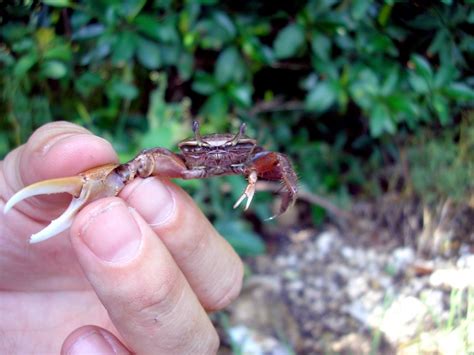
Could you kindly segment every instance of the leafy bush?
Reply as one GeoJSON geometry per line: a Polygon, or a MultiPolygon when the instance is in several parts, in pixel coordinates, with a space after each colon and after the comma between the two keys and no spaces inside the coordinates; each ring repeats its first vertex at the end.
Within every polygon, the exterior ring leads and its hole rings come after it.
{"type": "Polygon", "coordinates": [[[464,116],[459,126],[452,129],[446,129],[437,136],[430,134],[424,137],[416,138],[409,150],[408,158],[411,166],[410,170],[414,189],[420,195],[428,202],[434,202],[441,198],[449,198],[458,202],[467,202],[474,192],[474,152],[474,110],[464,116]]]}
{"type": "MultiPolygon", "coordinates": [[[[237,129],[240,119],[249,123],[249,132],[268,148],[289,153],[297,165],[303,188],[345,199],[349,192],[360,191],[371,169],[385,163],[382,157],[396,158],[392,143],[428,130],[437,130],[456,126],[462,111],[474,103],[474,39],[470,32],[474,19],[472,1],[407,2],[359,0],[354,1],[316,0],[277,3],[204,0],[195,1],[95,0],[45,0],[41,2],[24,1],[23,5],[5,5],[1,11],[0,77],[1,89],[0,156],[24,141],[35,127],[52,120],[64,119],[81,124],[112,141],[124,160],[145,147],[157,145],[173,148],[176,141],[190,135],[190,116],[200,117],[205,133],[237,129]]],[[[211,181],[185,182],[210,215],[225,217],[233,211],[208,202],[219,200],[221,183],[211,181]]],[[[254,205],[258,217],[270,215],[267,202],[254,205]]],[[[240,190],[245,182],[229,178],[225,185],[240,190]]],[[[313,208],[313,215],[317,220],[319,211],[313,208]]],[[[226,196],[223,206],[232,205],[226,196]]]]}

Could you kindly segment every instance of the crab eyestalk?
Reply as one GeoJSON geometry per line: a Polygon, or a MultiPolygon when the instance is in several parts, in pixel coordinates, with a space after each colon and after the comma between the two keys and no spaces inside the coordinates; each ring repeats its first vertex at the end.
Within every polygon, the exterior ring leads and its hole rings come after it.
{"type": "Polygon", "coordinates": [[[192,124],[192,129],[194,134],[194,138],[198,145],[203,145],[203,143],[204,143],[200,134],[200,129],[199,122],[195,120],[192,124]]]}
{"type": "Polygon", "coordinates": [[[244,123],[242,123],[239,129],[239,132],[227,143],[233,144],[231,145],[236,145],[243,136],[244,136],[246,128],[246,124],[244,123]]]}

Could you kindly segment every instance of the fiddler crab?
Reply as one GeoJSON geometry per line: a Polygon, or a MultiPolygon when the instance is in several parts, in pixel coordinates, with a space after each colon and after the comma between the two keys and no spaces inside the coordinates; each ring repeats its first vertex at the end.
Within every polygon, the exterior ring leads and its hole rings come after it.
{"type": "Polygon", "coordinates": [[[6,214],[15,204],[29,197],[45,194],[68,193],[74,197],[64,213],[42,230],[31,236],[30,243],[37,243],[48,239],[69,228],[75,216],[86,204],[103,197],[118,195],[125,185],[137,177],[144,178],[152,176],[160,176],[169,178],[196,179],[226,175],[244,175],[248,181],[248,185],[233,207],[237,207],[246,199],[245,211],[247,210],[253,198],[257,180],[281,181],[282,185],[282,200],[279,211],[272,219],[285,212],[295,200],[297,192],[297,176],[288,157],[282,153],[268,151],[257,145],[257,141],[245,135],[246,124],[241,124],[238,134],[213,134],[201,136],[198,121],[193,121],[194,137],[180,142],[178,146],[182,153],[174,153],[164,148],[158,147],[144,150],[131,160],[123,164],[109,164],[90,169],[75,176],[41,181],[28,186],[15,193],[7,202],[4,208],[6,214]]]}

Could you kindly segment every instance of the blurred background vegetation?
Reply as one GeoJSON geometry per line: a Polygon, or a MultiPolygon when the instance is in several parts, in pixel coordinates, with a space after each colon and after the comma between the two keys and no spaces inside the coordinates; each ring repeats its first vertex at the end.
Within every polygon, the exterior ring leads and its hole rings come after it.
{"type": "MultiPolygon", "coordinates": [[[[196,117],[201,121],[203,133],[235,131],[243,120],[249,126],[248,133],[268,149],[286,153],[292,158],[300,178],[300,188],[342,205],[355,197],[371,198],[387,191],[415,194],[429,201],[448,197],[463,201],[470,198],[474,183],[474,115],[471,110],[474,102],[474,1],[317,0],[247,2],[204,0],[197,1],[93,0],[17,0],[3,3],[0,13],[0,157],[26,140],[34,129],[51,120],[67,120],[79,124],[111,141],[124,161],[145,147],[159,146],[174,149],[178,141],[191,135],[191,120],[196,117]]],[[[246,184],[242,177],[182,182],[217,226],[243,254],[259,253],[264,249],[253,228],[272,213],[275,198],[269,193],[258,193],[247,219],[239,218],[241,211],[232,211],[232,205],[246,184]]],[[[302,224],[320,223],[325,216],[322,208],[302,202],[298,204],[298,221],[302,224]]]]}

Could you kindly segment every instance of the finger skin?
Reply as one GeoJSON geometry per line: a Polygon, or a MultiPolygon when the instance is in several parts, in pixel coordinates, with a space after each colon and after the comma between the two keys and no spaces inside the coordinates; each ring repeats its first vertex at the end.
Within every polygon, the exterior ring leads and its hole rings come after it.
{"type": "Polygon", "coordinates": [[[125,205],[124,201],[118,198],[105,198],[97,201],[86,207],[77,217],[71,231],[71,242],[86,276],[109,314],[112,321],[130,350],[135,353],[143,354],[176,353],[211,354],[216,352],[219,344],[218,336],[202,306],[166,247],[137,212],[125,205]]]}
{"type": "Polygon", "coordinates": [[[120,195],[133,207],[140,213],[167,247],[176,262],[186,277],[201,303],[209,311],[218,310],[224,308],[236,298],[241,290],[243,275],[243,263],[231,246],[214,228],[189,196],[180,188],[165,179],[149,178],[143,180],[138,180],[126,187],[120,195]]]}
{"type": "Polygon", "coordinates": [[[67,337],[62,346],[61,351],[61,355],[72,355],[95,354],[110,354],[123,355],[132,354],[121,342],[114,334],[100,327],[91,325],[87,325],[79,328],[74,331],[67,337]]]}

